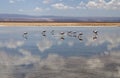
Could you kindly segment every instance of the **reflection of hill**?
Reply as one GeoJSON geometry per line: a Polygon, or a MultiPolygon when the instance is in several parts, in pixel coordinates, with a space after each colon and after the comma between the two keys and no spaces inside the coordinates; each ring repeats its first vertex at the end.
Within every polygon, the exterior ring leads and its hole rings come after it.
{"type": "Polygon", "coordinates": [[[75,17],[61,16],[33,16],[27,15],[13,14],[0,14],[0,21],[33,21],[40,22],[38,21],[44,22],[42,21],[51,22],[51,21],[54,22],[120,22],[120,17],[75,17]]]}

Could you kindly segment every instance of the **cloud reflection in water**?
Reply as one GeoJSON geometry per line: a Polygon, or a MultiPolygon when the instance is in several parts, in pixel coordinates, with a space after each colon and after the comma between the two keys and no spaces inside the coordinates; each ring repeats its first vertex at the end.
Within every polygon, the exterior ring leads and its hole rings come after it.
{"type": "Polygon", "coordinates": [[[37,46],[41,53],[42,52],[43,52],[48,49],[52,47],[53,43],[52,45],[52,41],[51,41],[46,38],[44,38],[44,39],[38,42],[37,45],[37,46]]]}
{"type": "Polygon", "coordinates": [[[120,76],[120,60],[119,62],[120,53],[118,52],[113,53],[115,54],[111,54],[111,56],[103,56],[99,57],[95,56],[90,58],[80,57],[73,57],[63,58],[63,57],[56,54],[49,54],[47,58],[41,59],[35,58],[39,56],[35,56],[31,55],[25,53],[26,56],[24,58],[22,57],[15,57],[9,56],[9,58],[7,54],[2,54],[0,55],[5,57],[3,58],[8,60],[6,60],[0,59],[0,62],[4,61],[4,62],[8,63],[7,64],[12,62],[13,61],[18,64],[14,65],[7,65],[7,68],[3,67],[6,65],[4,64],[0,64],[1,69],[0,72],[6,71],[4,70],[6,69],[8,71],[14,71],[11,73],[12,72],[1,74],[1,77],[4,77],[5,74],[6,78],[13,78],[20,78],[18,77],[25,69],[26,71],[25,73],[24,71],[25,77],[23,78],[39,78],[39,77],[43,78],[47,77],[52,78],[60,78],[58,77],[67,78],[65,77],[74,78],[80,78],[78,77],[85,78],[87,77],[92,78],[102,78],[100,77],[108,78],[112,77],[119,78],[120,76]],[[34,64],[32,65],[34,66],[29,69],[25,68],[25,66],[29,66],[30,64],[34,64]],[[12,74],[13,74],[16,73],[16,75],[12,77],[12,74]],[[18,72],[16,71],[18,71],[17,69],[22,70],[18,72]],[[19,60],[14,60],[17,59],[19,60]],[[26,65],[23,65],[24,64],[26,65]],[[8,77],[7,76],[8,74],[8,77]]]}
{"type": "Polygon", "coordinates": [[[19,41],[11,40],[7,40],[9,41],[0,42],[0,47],[1,47],[5,48],[4,47],[9,48],[13,48],[16,49],[14,48],[20,47],[24,45],[24,41],[19,41]]]}

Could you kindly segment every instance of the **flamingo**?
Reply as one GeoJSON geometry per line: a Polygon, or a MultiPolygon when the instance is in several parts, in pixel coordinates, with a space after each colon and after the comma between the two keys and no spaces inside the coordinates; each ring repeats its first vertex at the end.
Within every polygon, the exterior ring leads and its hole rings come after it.
{"type": "Polygon", "coordinates": [[[54,31],[56,30],[52,30],[51,33],[53,35],[54,35],[54,31]]]}
{"type": "Polygon", "coordinates": [[[73,37],[76,37],[76,33],[78,32],[74,31],[73,32],[73,37]]]}
{"type": "Polygon", "coordinates": [[[27,38],[27,34],[29,33],[25,32],[24,31],[23,36],[26,40],[27,38]]]}
{"type": "Polygon", "coordinates": [[[46,36],[45,31],[46,33],[45,29],[42,33],[43,36],[46,36]]]}
{"type": "Polygon", "coordinates": [[[82,41],[83,40],[82,37],[83,33],[81,31],[78,36],[78,39],[82,41]]]}
{"type": "Polygon", "coordinates": [[[25,32],[24,31],[24,35],[27,35],[29,33],[25,32]]]}
{"type": "Polygon", "coordinates": [[[60,32],[61,36],[62,35],[66,34],[64,32],[60,32]]]}
{"type": "Polygon", "coordinates": [[[72,31],[68,31],[67,34],[67,35],[71,37],[72,35],[72,31]]]}
{"type": "Polygon", "coordinates": [[[96,30],[92,32],[96,35],[98,35],[98,31],[96,30]]]}
{"type": "Polygon", "coordinates": [[[79,35],[83,35],[82,31],[81,33],[80,31],[79,35]]]}

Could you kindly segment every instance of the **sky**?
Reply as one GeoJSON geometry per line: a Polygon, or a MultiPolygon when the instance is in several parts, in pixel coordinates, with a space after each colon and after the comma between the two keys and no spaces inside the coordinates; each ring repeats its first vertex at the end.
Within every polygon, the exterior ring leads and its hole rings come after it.
{"type": "Polygon", "coordinates": [[[45,16],[51,16],[49,15],[56,16],[67,16],[84,17],[97,17],[95,16],[100,17],[120,17],[120,0],[0,0],[0,13],[2,14],[6,13],[4,14],[18,14],[33,15],[40,16],[44,15],[45,16]]]}

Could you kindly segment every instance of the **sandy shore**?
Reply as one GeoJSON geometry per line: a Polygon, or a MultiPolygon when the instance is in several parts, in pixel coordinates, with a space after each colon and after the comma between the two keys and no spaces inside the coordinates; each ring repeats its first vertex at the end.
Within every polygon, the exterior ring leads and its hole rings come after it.
{"type": "Polygon", "coordinates": [[[60,22],[62,23],[52,22],[0,22],[0,26],[120,26],[120,22],[118,23],[85,23],[87,22],[83,23],[81,22],[79,23],[80,22],[74,23],[68,23],[60,22]]]}

